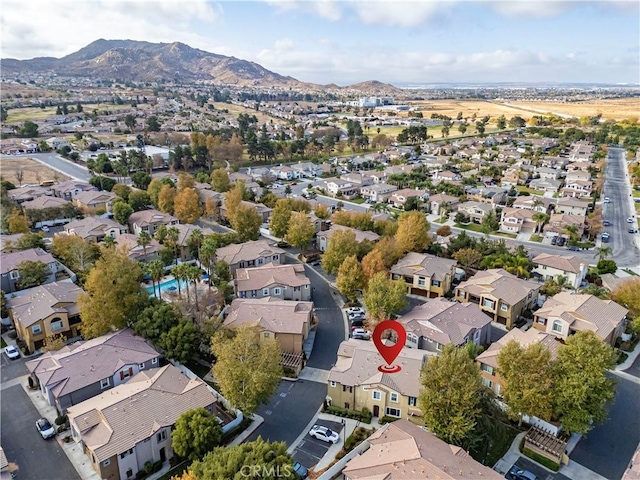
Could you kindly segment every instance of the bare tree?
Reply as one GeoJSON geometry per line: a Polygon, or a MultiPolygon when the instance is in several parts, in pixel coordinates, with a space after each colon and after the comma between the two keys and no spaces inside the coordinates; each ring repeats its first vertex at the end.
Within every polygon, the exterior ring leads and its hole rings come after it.
{"type": "Polygon", "coordinates": [[[22,182],[24,177],[24,172],[22,168],[23,167],[18,167],[15,172],[15,176],[17,181],[18,181],[20,187],[22,186],[22,182]]]}

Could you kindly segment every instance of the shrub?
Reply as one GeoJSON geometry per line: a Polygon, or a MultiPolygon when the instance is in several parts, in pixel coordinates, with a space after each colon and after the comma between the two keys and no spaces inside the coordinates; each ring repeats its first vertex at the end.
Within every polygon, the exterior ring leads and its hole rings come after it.
{"type": "Polygon", "coordinates": [[[526,448],[522,448],[522,453],[528,457],[553,471],[556,472],[560,469],[560,464],[557,463],[550,459],[530,450],[526,448]]]}
{"type": "Polygon", "coordinates": [[[379,421],[380,425],[381,424],[391,423],[400,419],[395,417],[391,417],[384,415],[379,421]]]}
{"type": "Polygon", "coordinates": [[[144,471],[146,474],[150,474],[153,473],[153,464],[151,461],[147,461],[144,465],[144,471]]]}
{"type": "MultiPolygon", "coordinates": [[[[68,419],[67,415],[59,415],[55,420],[55,424],[58,425],[62,425],[66,423],[67,423],[68,419]]],[[[31,378],[30,376],[29,378],[31,378]]]]}
{"type": "Polygon", "coordinates": [[[334,406],[329,406],[327,409],[327,413],[333,414],[341,417],[355,419],[361,421],[365,423],[370,423],[372,418],[371,413],[366,414],[362,412],[343,408],[334,406]]]}
{"type": "Polygon", "coordinates": [[[164,463],[160,460],[159,460],[153,463],[153,472],[158,472],[162,467],[162,463],[164,463]]]}
{"type": "Polygon", "coordinates": [[[35,388],[35,384],[33,379],[30,375],[28,378],[29,389],[33,389],[35,388]]]}

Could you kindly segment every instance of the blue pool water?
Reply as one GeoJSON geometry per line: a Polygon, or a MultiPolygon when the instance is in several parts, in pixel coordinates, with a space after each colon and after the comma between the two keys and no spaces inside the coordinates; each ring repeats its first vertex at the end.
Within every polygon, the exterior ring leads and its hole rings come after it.
{"type": "MultiPolygon", "coordinates": [[[[160,288],[161,296],[166,290],[173,291],[178,291],[178,281],[174,278],[160,284],[160,288]]],[[[186,283],[183,279],[180,283],[180,289],[184,292],[186,292],[186,283]]],[[[154,289],[153,285],[146,288],[148,294],[153,295],[154,289]]],[[[158,286],[156,284],[155,290],[157,296],[158,293],[158,286]]]]}

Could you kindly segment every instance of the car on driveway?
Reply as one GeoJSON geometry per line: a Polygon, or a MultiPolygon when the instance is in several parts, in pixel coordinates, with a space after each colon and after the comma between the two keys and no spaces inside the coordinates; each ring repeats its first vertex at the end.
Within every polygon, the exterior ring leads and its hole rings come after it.
{"type": "Polygon", "coordinates": [[[55,437],[56,433],[54,427],[50,424],[48,420],[44,418],[41,418],[36,421],[36,427],[43,439],[47,439],[50,438],[55,437]]]}
{"type": "Polygon", "coordinates": [[[48,226],[44,225],[46,226],[42,226],[41,229],[44,232],[49,232],[49,230],[50,230],[48,226]]]}
{"type": "Polygon", "coordinates": [[[20,357],[20,353],[17,347],[13,345],[9,345],[4,349],[5,353],[9,359],[16,359],[20,357]]]}
{"type": "Polygon", "coordinates": [[[322,441],[335,444],[339,441],[339,434],[326,427],[319,425],[314,425],[311,429],[309,433],[310,436],[322,441]]]}
{"type": "Polygon", "coordinates": [[[308,476],[308,469],[298,462],[295,462],[293,468],[294,472],[303,480],[307,478],[308,476]]]}
{"type": "Polygon", "coordinates": [[[553,236],[551,239],[551,245],[556,245],[559,237],[557,236],[553,236]]]}
{"type": "Polygon", "coordinates": [[[506,479],[511,480],[538,480],[537,476],[531,472],[527,470],[523,470],[515,464],[509,471],[505,476],[506,479]]]}
{"type": "Polygon", "coordinates": [[[362,328],[354,328],[352,332],[351,337],[354,339],[365,340],[369,340],[371,337],[370,332],[367,331],[362,328]]]}
{"type": "Polygon", "coordinates": [[[561,247],[565,245],[566,241],[567,240],[563,237],[559,237],[557,241],[557,246],[561,246],[561,247]]]}
{"type": "Polygon", "coordinates": [[[365,312],[363,308],[359,307],[351,307],[346,310],[346,311],[348,315],[359,314],[365,315],[364,314],[365,312]]]}

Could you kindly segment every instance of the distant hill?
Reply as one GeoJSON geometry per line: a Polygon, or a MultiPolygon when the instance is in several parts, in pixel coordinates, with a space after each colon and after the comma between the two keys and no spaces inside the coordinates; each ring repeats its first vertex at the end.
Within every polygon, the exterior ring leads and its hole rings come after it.
{"type": "Polygon", "coordinates": [[[363,93],[374,96],[393,96],[406,93],[405,91],[392,85],[380,82],[375,80],[371,80],[354,84],[344,88],[348,89],[357,90],[363,93]]]}

